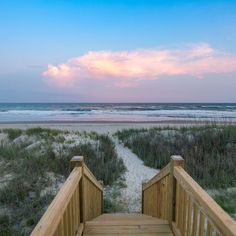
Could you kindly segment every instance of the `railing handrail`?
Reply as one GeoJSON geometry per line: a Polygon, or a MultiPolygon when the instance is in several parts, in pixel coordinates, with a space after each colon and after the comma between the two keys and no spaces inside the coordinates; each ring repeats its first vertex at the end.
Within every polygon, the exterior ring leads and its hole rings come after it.
{"type": "Polygon", "coordinates": [[[219,235],[236,236],[236,223],[214,200],[205,190],[201,188],[199,184],[184,170],[184,159],[180,156],[172,156],[170,163],[160,170],[160,172],[142,186],[142,212],[145,214],[165,219],[168,219],[170,226],[175,234],[176,235],[186,235],[186,226],[188,229],[188,234],[192,230],[194,236],[199,231],[201,236],[204,231],[205,223],[207,223],[207,235],[211,235],[212,229],[219,235]],[[188,225],[185,224],[188,220],[188,225]],[[167,214],[165,208],[167,208],[167,214]],[[180,195],[180,190],[181,192],[181,198],[180,195]]]}
{"type": "Polygon", "coordinates": [[[64,211],[70,200],[72,195],[82,176],[82,167],[75,167],[53,200],[40,220],[32,232],[31,235],[53,235],[60,221],[60,216],[64,211]]]}
{"type": "Polygon", "coordinates": [[[221,230],[228,235],[235,235],[236,231],[236,223],[209,195],[182,167],[178,166],[174,168],[174,175],[177,180],[182,187],[190,194],[192,198],[202,209],[203,213],[208,216],[217,228],[221,230]]]}
{"type": "Polygon", "coordinates": [[[102,191],[103,191],[103,187],[102,185],[95,177],[86,165],[84,165],[84,174],[96,187],[102,191]]]}
{"type": "Polygon", "coordinates": [[[143,183],[142,188],[143,191],[147,189],[152,186],[152,185],[156,183],[162,179],[170,173],[170,163],[168,163],[165,167],[160,170],[156,175],[147,182],[143,183]]]}
{"type": "Polygon", "coordinates": [[[103,198],[103,188],[102,184],[98,181],[85,164],[82,156],[76,156],[71,159],[70,166],[71,171],[72,171],[59,191],[38,223],[32,232],[30,236],[55,235],[76,235],[82,235],[85,222],[88,219],[87,214],[91,218],[97,217],[98,215],[102,214],[103,198]],[[91,201],[93,202],[95,211],[91,211],[91,201]],[[86,200],[90,199],[90,203],[86,200]]]}

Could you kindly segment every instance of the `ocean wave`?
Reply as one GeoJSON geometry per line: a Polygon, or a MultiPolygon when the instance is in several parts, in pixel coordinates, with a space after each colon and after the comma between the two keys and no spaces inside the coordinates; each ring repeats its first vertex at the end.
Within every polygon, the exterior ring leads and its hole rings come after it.
{"type": "Polygon", "coordinates": [[[38,104],[34,105],[30,104],[14,105],[0,105],[0,121],[36,121],[45,120],[56,121],[61,120],[66,121],[87,120],[91,119],[96,120],[131,120],[141,120],[143,121],[147,120],[190,119],[236,119],[236,104],[84,104],[80,105],[76,104],[38,104]]]}

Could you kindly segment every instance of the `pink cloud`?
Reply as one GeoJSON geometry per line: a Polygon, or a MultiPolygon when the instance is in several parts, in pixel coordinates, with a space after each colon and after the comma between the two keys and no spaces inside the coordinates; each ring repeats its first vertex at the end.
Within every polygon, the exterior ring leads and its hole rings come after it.
{"type": "Polygon", "coordinates": [[[47,77],[52,84],[64,87],[77,85],[84,80],[109,80],[114,86],[123,87],[136,86],[140,80],[154,80],[164,76],[168,76],[187,75],[191,76],[202,77],[207,74],[218,73],[228,73],[236,71],[236,56],[217,51],[208,45],[209,44],[197,44],[182,48],[183,49],[142,49],[130,51],[105,51],[89,52],[79,57],[73,58],[64,63],[57,65],[48,65],[48,69],[43,74],[43,76],[47,77]]]}

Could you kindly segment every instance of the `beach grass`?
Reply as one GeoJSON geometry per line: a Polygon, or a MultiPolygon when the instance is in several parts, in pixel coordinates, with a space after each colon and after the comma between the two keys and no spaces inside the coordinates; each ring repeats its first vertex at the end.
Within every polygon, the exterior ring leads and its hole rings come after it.
{"type": "MultiPolygon", "coordinates": [[[[0,235],[28,235],[36,224],[69,174],[69,167],[70,159],[75,155],[83,155],[86,164],[98,180],[102,180],[105,186],[111,185],[121,177],[125,170],[122,160],[118,159],[117,155],[114,149],[114,144],[108,136],[95,134],[81,134],[77,132],[68,132],[38,128],[24,130],[13,130],[9,129],[1,131],[1,134],[7,134],[8,138],[0,142],[0,176],[2,180],[0,184],[0,235]]],[[[117,207],[108,204],[104,207],[117,207]]]]}
{"type": "Polygon", "coordinates": [[[213,196],[213,197],[218,204],[227,212],[235,218],[236,218],[236,190],[232,191],[233,192],[225,191],[223,189],[222,193],[219,193],[213,196]]]}
{"type": "Polygon", "coordinates": [[[236,164],[235,152],[236,148],[236,126],[195,126],[193,127],[188,127],[176,128],[172,127],[135,130],[130,130],[118,131],[116,134],[123,143],[128,147],[132,149],[135,154],[143,160],[145,165],[159,169],[163,168],[170,160],[170,155],[180,155],[185,159],[186,169],[202,186],[208,188],[231,187],[236,185],[236,172],[235,168],[236,164]]]}
{"type": "MultiPolygon", "coordinates": [[[[173,127],[169,127],[145,129],[131,129],[119,131],[115,134],[125,146],[131,149],[139,158],[143,160],[145,165],[159,169],[160,169],[169,163],[171,155],[181,155],[185,161],[185,167],[188,173],[205,189],[226,189],[232,187],[236,187],[236,160],[235,156],[236,150],[236,125],[210,125],[198,126],[190,126],[179,128],[173,127]]],[[[214,196],[220,205],[233,216],[235,216],[236,210],[236,202],[233,200],[231,205],[226,204],[231,197],[235,197],[234,195],[226,194],[228,195],[214,196]]]]}

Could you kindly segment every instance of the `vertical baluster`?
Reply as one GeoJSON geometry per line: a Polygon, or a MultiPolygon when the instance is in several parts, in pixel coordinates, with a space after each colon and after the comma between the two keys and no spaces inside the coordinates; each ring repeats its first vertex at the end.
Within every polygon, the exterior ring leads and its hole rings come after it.
{"type": "Polygon", "coordinates": [[[198,209],[195,203],[194,204],[194,208],[193,223],[193,236],[197,236],[198,222],[198,209]]]}
{"type": "Polygon", "coordinates": [[[179,184],[177,181],[176,188],[176,203],[175,216],[175,220],[178,227],[179,224],[179,184]]]}
{"type": "Polygon", "coordinates": [[[199,232],[199,236],[204,236],[204,232],[205,222],[205,217],[203,213],[201,211],[200,213],[200,221],[199,232]]]}
{"type": "Polygon", "coordinates": [[[59,235],[58,233],[59,236],[64,236],[64,226],[63,221],[63,217],[62,215],[61,221],[59,225],[59,229],[58,231],[59,235]]]}
{"type": "Polygon", "coordinates": [[[80,221],[79,223],[79,206],[78,197],[79,187],[79,183],[75,191],[75,220],[76,230],[78,229],[79,225],[80,221]]]}
{"type": "Polygon", "coordinates": [[[63,216],[63,221],[64,231],[64,235],[67,236],[68,234],[68,223],[67,216],[68,212],[67,214],[67,207],[63,216]]]}
{"type": "Polygon", "coordinates": [[[208,219],[207,224],[207,236],[212,236],[212,231],[213,231],[211,223],[210,223],[208,219]]]}
{"type": "Polygon", "coordinates": [[[187,216],[187,208],[188,204],[187,206],[188,200],[188,196],[186,192],[187,191],[184,191],[183,204],[183,236],[187,235],[186,234],[186,222],[187,218],[186,220],[187,216]]]}
{"type": "Polygon", "coordinates": [[[216,236],[221,236],[222,234],[217,231],[217,228],[216,230],[216,236]]]}
{"type": "MultiPolygon", "coordinates": [[[[75,213],[75,209],[76,211],[75,206],[75,191],[72,196],[71,203],[72,201],[72,223],[73,235],[75,235],[76,229],[76,224],[75,219],[76,221],[75,213]]],[[[76,192],[76,189],[75,190],[76,192]]]]}
{"type": "Polygon", "coordinates": [[[157,214],[155,215],[154,213],[154,216],[157,216],[159,218],[160,218],[161,212],[160,205],[161,207],[161,200],[160,191],[161,183],[159,182],[155,184],[154,192],[155,190],[153,197],[155,198],[152,198],[156,200],[155,201],[157,204],[156,209],[157,207],[157,214]]]}
{"type": "Polygon", "coordinates": [[[189,198],[188,207],[188,211],[187,226],[187,235],[190,236],[192,235],[192,204],[193,206],[191,197],[189,198]]]}
{"type": "Polygon", "coordinates": [[[54,236],[58,236],[58,228],[53,235],[54,236]]]}
{"type": "Polygon", "coordinates": [[[67,215],[68,229],[68,236],[71,236],[72,234],[71,219],[71,202],[69,202],[67,209],[68,214],[67,215]]]}
{"type": "Polygon", "coordinates": [[[78,208],[77,199],[78,195],[77,197],[78,188],[79,184],[76,188],[74,195],[74,200],[75,214],[75,222],[74,220],[75,224],[75,232],[77,232],[78,226],[79,225],[78,220],[78,208]]]}
{"type": "Polygon", "coordinates": [[[163,205],[162,207],[163,203],[163,191],[162,193],[163,187],[163,179],[159,181],[159,218],[161,218],[162,220],[163,216],[163,211],[162,213],[163,205]]]}
{"type": "Polygon", "coordinates": [[[161,190],[160,188],[161,192],[161,197],[162,201],[161,208],[161,219],[164,219],[165,203],[165,179],[164,177],[161,181],[161,190]]]}
{"type": "Polygon", "coordinates": [[[181,233],[183,233],[182,229],[183,217],[183,189],[181,185],[179,185],[180,192],[179,193],[179,223],[178,228],[180,229],[181,233]]]}
{"type": "Polygon", "coordinates": [[[56,235],[61,236],[63,235],[63,227],[62,229],[63,224],[61,223],[63,223],[63,219],[62,219],[59,224],[58,227],[58,234],[56,235]]]}
{"type": "Polygon", "coordinates": [[[166,180],[166,196],[165,194],[166,208],[165,219],[168,219],[168,212],[169,206],[168,197],[169,183],[169,175],[167,175],[166,180]]]}
{"type": "Polygon", "coordinates": [[[168,193],[169,187],[168,189],[169,178],[169,174],[166,178],[165,193],[165,218],[163,219],[168,219],[168,208],[169,210],[168,206],[169,208],[168,197],[168,193]]]}

